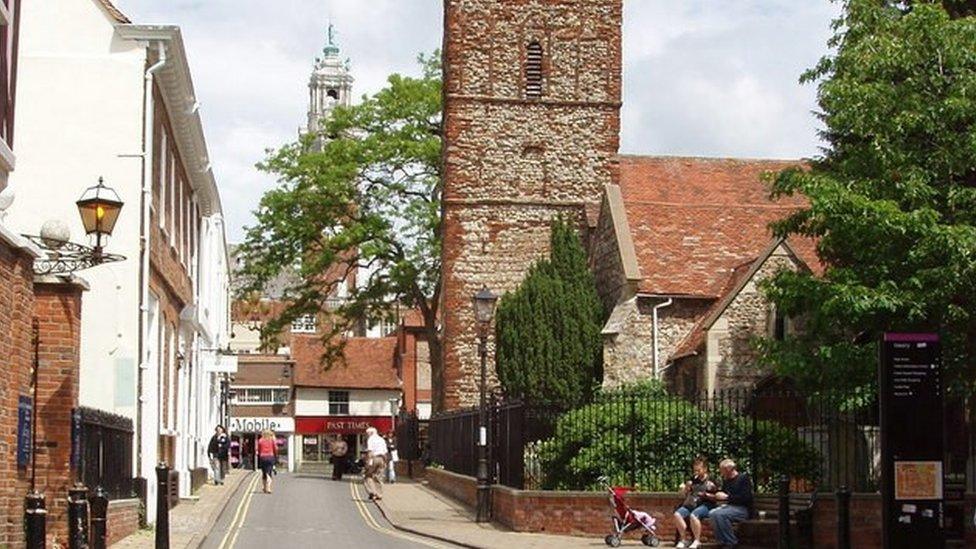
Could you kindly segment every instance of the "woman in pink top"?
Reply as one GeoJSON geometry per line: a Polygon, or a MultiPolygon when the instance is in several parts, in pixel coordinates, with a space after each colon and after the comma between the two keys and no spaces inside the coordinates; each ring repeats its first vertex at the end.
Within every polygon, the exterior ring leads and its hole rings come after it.
{"type": "Polygon", "coordinates": [[[261,437],[257,443],[258,462],[263,475],[263,491],[266,493],[271,493],[272,477],[273,469],[277,460],[277,451],[276,438],[274,434],[271,430],[264,430],[261,437]]]}

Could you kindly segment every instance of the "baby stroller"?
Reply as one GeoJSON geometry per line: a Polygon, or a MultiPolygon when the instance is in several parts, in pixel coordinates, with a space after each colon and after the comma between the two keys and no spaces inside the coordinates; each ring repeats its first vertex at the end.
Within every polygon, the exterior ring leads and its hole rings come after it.
{"type": "Polygon", "coordinates": [[[632,489],[624,487],[610,485],[606,477],[601,477],[600,481],[608,491],[610,498],[610,503],[614,513],[611,517],[614,530],[604,538],[605,543],[612,547],[619,547],[621,543],[621,538],[624,533],[641,528],[645,529],[641,539],[642,543],[647,546],[656,547],[661,543],[656,534],[656,520],[648,513],[632,509],[624,502],[624,496],[632,489]]]}

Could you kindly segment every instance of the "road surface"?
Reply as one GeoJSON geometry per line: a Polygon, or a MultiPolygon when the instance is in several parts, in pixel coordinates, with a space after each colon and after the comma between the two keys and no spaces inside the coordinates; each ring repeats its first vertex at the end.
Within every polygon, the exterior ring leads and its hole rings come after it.
{"type": "Polygon", "coordinates": [[[260,474],[245,480],[222,512],[215,525],[202,544],[202,549],[275,549],[317,547],[370,547],[399,549],[433,547],[449,547],[444,543],[397,531],[387,522],[372,503],[368,500],[358,477],[335,481],[319,476],[282,473],[275,477],[272,495],[261,491],[260,474]]]}

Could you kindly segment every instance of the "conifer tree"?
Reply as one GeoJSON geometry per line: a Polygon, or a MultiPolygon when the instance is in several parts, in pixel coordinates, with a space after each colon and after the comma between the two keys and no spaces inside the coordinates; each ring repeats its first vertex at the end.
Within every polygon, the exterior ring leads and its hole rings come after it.
{"type": "Polygon", "coordinates": [[[574,405],[588,401],[602,378],[602,343],[600,334],[604,318],[593,277],[588,267],[586,253],[574,226],[559,218],[553,223],[551,237],[551,257],[534,263],[522,284],[515,290],[502,297],[498,308],[496,326],[496,370],[507,395],[574,405]]]}

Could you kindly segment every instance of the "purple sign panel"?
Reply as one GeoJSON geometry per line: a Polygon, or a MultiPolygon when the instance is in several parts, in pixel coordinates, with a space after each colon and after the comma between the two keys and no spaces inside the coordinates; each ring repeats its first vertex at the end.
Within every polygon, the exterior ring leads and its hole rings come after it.
{"type": "Polygon", "coordinates": [[[882,338],[879,376],[884,548],[889,549],[916,547],[941,547],[944,539],[944,420],[941,351],[939,335],[930,333],[886,333],[882,338]]]}

